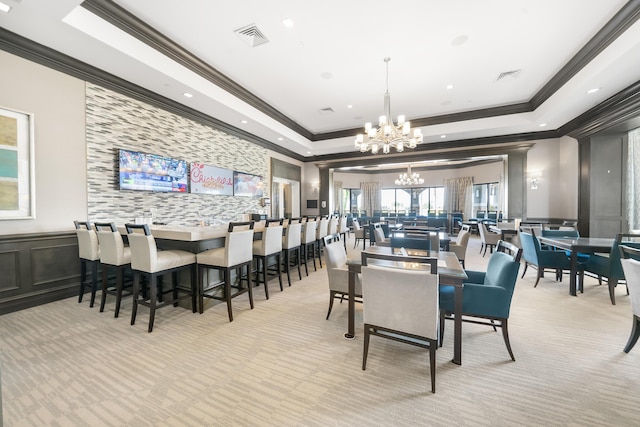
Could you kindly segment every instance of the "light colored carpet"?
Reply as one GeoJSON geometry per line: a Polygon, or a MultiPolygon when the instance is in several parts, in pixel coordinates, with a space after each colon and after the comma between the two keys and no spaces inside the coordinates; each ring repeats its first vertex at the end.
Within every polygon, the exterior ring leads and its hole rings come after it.
{"type": "MultiPolygon", "coordinates": [[[[618,286],[616,307],[610,304],[607,289],[588,277],[584,295],[569,296],[567,276],[562,284],[545,277],[534,290],[535,270],[530,268],[524,279],[519,280],[511,309],[510,332],[516,363],[510,360],[500,333],[479,325],[463,324],[463,366],[451,364],[453,324],[448,321],[442,348],[437,351],[437,394],[431,394],[427,354],[424,350],[373,337],[366,371],[362,371],[362,328],[361,305],[357,305],[356,340],[343,340],[347,322],[347,304],[335,304],[331,319],[325,320],[328,299],[326,271],[322,269],[294,282],[281,293],[275,279],[270,282],[270,300],[266,302],[262,288],[256,288],[256,308],[250,311],[246,295],[233,300],[235,320],[229,324],[224,304],[210,302],[202,316],[182,308],[167,307],[158,311],[153,333],[147,333],[148,309],[141,307],[136,325],[129,326],[130,298],[124,301],[120,319],[114,319],[112,299],[103,314],[74,298],[0,316],[0,356],[5,426],[203,426],[412,426],[419,425],[478,426],[606,426],[640,425],[640,346],[627,355],[622,352],[630,331],[631,313],[624,286],[618,286]]],[[[479,241],[474,235],[468,248],[467,268],[483,270],[487,259],[478,255],[479,241]]]]}

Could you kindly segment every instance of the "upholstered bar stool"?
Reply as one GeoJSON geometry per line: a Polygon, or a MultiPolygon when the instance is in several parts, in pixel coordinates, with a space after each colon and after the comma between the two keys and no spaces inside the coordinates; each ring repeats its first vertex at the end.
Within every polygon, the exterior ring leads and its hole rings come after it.
{"type": "Polygon", "coordinates": [[[339,227],[339,218],[336,216],[331,215],[329,219],[328,233],[326,234],[331,235],[333,235],[338,233],[339,227]]]}
{"type": "Polygon", "coordinates": [[[81,279],[78,302],[82,302],[83,297],[85,290],[85,286],[88,267],[91,271],[91,292],[90,307],[94,307],[95,298],[97,290],[98,272],[98,268],[100,261],[99,243],[96,234],[89,221],[74,221],[78,240],[79,256],[81,263],[81,279]]]}
{"type": "Polygon", "coordinates": [[[196,277],[196,255],[190,252],[181,250],[170,250],[158,251],[155,240],[151,233],[147,224],[125,224],[131,251],[131,267],[134,273],[133,288],[133,303],[131,319],[131,325],[135,324],[138,305],[148,306],[150,310],[148,332],[152,332],[154,323],[156,309],[169,305],[177,306],[180,299],[191,297],[192,312],[196,312],[196,277]],[[169,273],[172,277],[172,299],[158,303],[158,278],[169,273]],[[190,290],[183,289],[178,286],[177,271],[190,268],[190,290]],[[148,278],[149,288],[149,298],[140,297],[140,280],[143,275],[148,278]],[[180,292],[187,294],[179,297],[180,292]]]}
{"type": "Polygon", "coordinates": [[[315,259],[316,233],[318,222],[307,218],[306,222],[303,223],[303,228],[301,244],[302,248],[302,257],[303,257],[306,275],[308,276],[308,269],[307,265],[309,254],[313,261],[314,271],[318,271],[317,270],[315,259]]]}
{"type": "Polygon", "coordinates": [[[282,238],[282,247],[284,255],[284,259],[283,263],[287,276],[289,286],[291,286],[290,271],[292,261],[291,256],[292,252],[296,254],[296,262],[298,270],[299,278],[301,281],[301,270],[300,266],[301,260],[301,242],[302,224],[300,218],[291,218],[285,231],[285,234],[282,238]]]}
{"type": "Polygon", "coordinates": [[[323,267],[322,260],[323,256],[322,256],[324,244],[324,238],[328,233],[329,220],[328,216],[319,216],[316,220],[318,224],[316,230],[316,250],[320,265],[321,269],[323,267]]]}
{"type": "Polygon", "coordinates": [[[255,282],[257,287],[261,281],[263,282],[265,290],[265,296],[267,300],[269,299],[268,286],[268,274],[269,266],[268,259],[271,257],[276,259],[275,270],[278,277],[281,292],[283,289],[280,267],[283,237],[283,219],[278,220],[267,220],[265,224],[265,228],[262,234],[262,240],[253,240],[253,257],[256,261],[256,265],[255,282]],[[262,274],[262,280],[260,278],[262,274]]]}
{"type": "Polygon", "coordinates": [[[252,288],[250,281],[251,265],[253,256],[252,249],[254,230],[254,221],[230,223],[225,240],[225,247],[212,249],[197,254],[198,270],[198,282],[199,312],[203,313],[204,297],[226,301],[228,310],[229,322],[233,321],[233,315],[231,299],[246,292],[249,294],[250,309],[254,308],[252,288]],[[203,278],[204,269],[216,269],[222,273],[222,281],[204,287],[203,278]],[[238,290],[232,295],[231,291],[231,271],[237,271],[238,290]],[[218,296],[214,293],[219,286],[224,286],[223,297],[218,296]],[[242,288],[242,280],[246,280],[247,288],[242,288]],[[246,276],[242,273],[246,267],[246,276]]]}
{"type": "Polygon", "coordinates": [[[340,235],[343,241],[346,251],[346,245],[347,235],[349,234],[350,230],[347,224],[348,220],[348,215],[344,214],[339,217],[338,230],[338,232],[340,235]]]}
{"type": "Polygon", "coordinates": [[[105,223],[96,222],[94,225],[100,248],[100,261],[102,265],[102,293],[100,305],[100,312],[104,311],[107,295],[109,293],[108,284],[108,270],[115,267],[116,273],[116,280],[115,289],[116,301],[114,317],[118,318],[124,285],[124,273],[125,269],[130,269],[131,259],[131,251],[129,247],[125,247],[123,240],[114,223],[105,223]]]}

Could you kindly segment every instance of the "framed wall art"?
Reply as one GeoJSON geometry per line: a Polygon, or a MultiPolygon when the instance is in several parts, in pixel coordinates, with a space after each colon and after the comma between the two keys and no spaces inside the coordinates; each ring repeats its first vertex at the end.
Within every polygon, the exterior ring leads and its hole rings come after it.
{"type": "Polygon", "coordinates": [[[0,219],[30,219],[35,218],[34,163],[33,122],[33,115],[4,108],[0,108],[0,219]]]}

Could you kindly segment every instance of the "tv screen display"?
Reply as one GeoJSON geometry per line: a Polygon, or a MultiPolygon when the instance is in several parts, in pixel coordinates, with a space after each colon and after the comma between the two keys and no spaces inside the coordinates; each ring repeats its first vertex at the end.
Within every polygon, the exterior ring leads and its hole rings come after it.
{"type": "Polygon", "coordinates": [[[190,192],[195,193],[225,195],[233,195],[233,171],[228,169],[220,168],[193,161],[190,166],[190,192]]]}
{"type": "Polygon", "coordinates": [[[187,192],[188,186],[188,177],[187,162],[183,160],[178,160],[153,154],[149,154],[121,149],[119,152],[119,185],[121,190],[143,190],[161,192],[187,192]]]}
{"type": "Polygon", "coordinates": [[[249,197],[263,197],[263,181],[261,176],[234,171],[234,196],[249,197]]]}

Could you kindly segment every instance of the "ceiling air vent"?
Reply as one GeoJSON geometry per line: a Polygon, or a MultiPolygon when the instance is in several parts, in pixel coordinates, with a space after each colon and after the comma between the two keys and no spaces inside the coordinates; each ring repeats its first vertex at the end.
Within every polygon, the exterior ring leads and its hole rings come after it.
{"type": "Polygon", "coordinates": [[[325,108],[321,108],[319,111],[321,115],[328,115],[334,113],[334,111],[331,107],[327,107],[325,108]]]}
{"type": "Polygon", "coordinates": [[[500,81],[505,79],[508,78],[517,78],[522,70],[518,69],[516,70],[508,71],[500,73],[496,80],[496,81],[500,81]]]}
{"type": "Polygon", "coordinates": [[[244,27],[236,30],[235,31],[239,38],[243,40],[247,45],[251,47],[255,47],[267,43],[269,41],[264,35],[257,27],[254,23],[244,27]]]}

